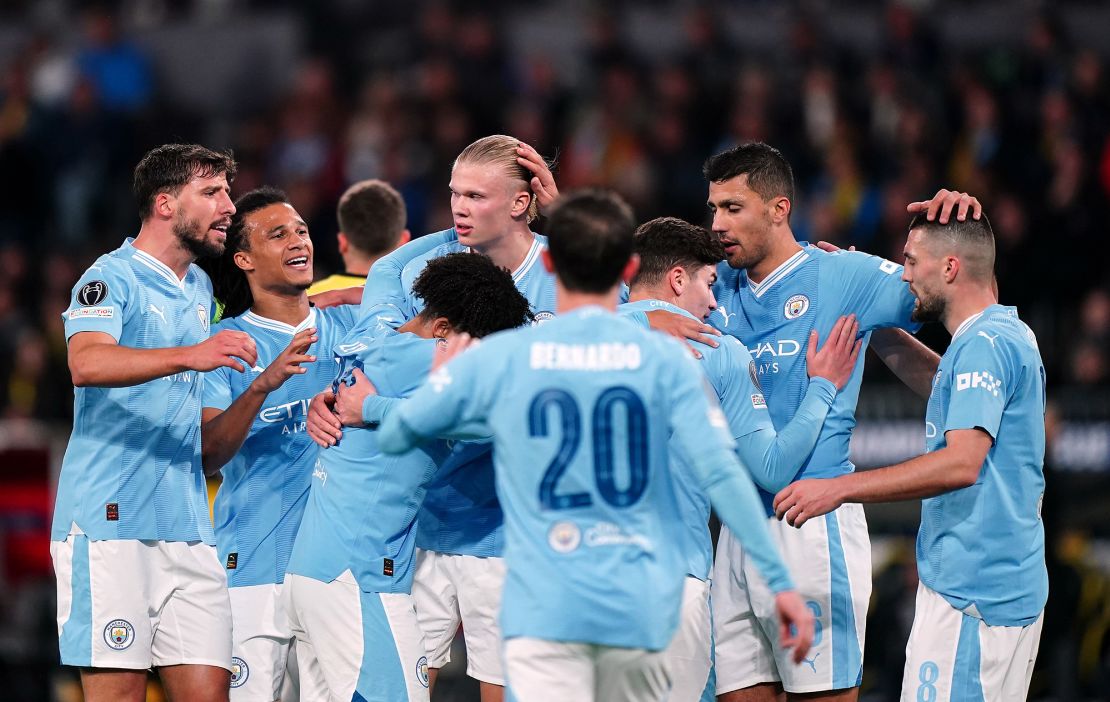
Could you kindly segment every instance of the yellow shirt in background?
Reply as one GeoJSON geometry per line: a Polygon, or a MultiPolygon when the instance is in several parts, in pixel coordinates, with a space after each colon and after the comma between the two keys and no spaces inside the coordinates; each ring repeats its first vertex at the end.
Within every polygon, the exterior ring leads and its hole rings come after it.
{"type": "Polygon", "coordinates": [[[363,286],[365,283],[366,276],[353,275],[349,273],[344,273],[340,274],[335,274],[316,282],[309,288],[307,292],[309,296],[332,290],[363,286]]]}

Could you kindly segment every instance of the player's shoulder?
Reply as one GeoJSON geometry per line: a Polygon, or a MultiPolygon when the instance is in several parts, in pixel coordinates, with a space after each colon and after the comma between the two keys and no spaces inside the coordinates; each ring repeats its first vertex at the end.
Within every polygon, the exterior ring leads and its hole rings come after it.
{"type": "Polygon", "coordinates": [[[248,313],[245,312],[237,316],[223,318],[218,322],[213,324],[211,330],[213,334],[223,330],[242,331],[247,331],[247,324],[243,317],[248,313]]]}
{"type": "Polygon", "coordinates": [[[1011,354],[1022,354],[1031,350],[1036,351],[1038,346],[1035,334],[1018,316],[1015,308],[998,305],[992,305],[979,314],[967,320],[956,332],[952,344],[959,352],[997,355],[1006,353],[1011,354]]]}
{"type": "Polygon", "coordinates": [[[900,265],[876,255],[860,251],[839,250],[830,252],[809,244],[804,250],[817,265],[835,271],[876,271],[889,274],[901,269],[900,265]]]}

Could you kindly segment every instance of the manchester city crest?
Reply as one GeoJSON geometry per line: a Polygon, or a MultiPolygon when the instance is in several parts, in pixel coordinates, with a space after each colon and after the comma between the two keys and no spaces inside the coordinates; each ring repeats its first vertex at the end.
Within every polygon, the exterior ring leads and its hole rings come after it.
{"type": "Polygon", "coordinates": [[[117,619],[109,622],[105,628],[103,634],[104,641],[111,648],[115,650],[120,651],[127,649],[134,642],[134,628],[127,620],[117,619]]]}
{"type": "Polygon", "coordinates": [[[421,656],[416,663],[416,672],[417,678],[424,687],[429,687],[429,673],[428,660],[426,656],[421,656]]]}
{"type": "Polygon", "coordinates": [[[235,688],[241,687],[247,680],[249,676],[249,667],[245,661],[239,657],[233,657],[231,666],[230,687],[235,688]]]}
{"type": "Polygon", "coordinates": [[[784,316],[790,320],[800,318],[808,309],[810,300],[804,295],[799,294],[793,296],[788,299],[784,307],[784,316]]]}

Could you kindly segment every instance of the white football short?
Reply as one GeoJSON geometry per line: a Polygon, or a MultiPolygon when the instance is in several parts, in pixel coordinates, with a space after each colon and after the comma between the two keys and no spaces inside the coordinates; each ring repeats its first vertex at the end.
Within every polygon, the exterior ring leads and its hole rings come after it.
{"type": "Polygon", "coordinates": [[[229,591],[233,620],[233,652],[230,696],[233,702],[247,702],[251,701],[272,702],[282,696],[293,638],[282,595],[283,584],[266,584],[264,585],[230,587],[229,591]]]}
{"type": "Polygon", "coordinates": [[[519,637],[505,641],[505,667],[508,678],[508,698],[517,702],[659,702],[666,700],[670,685],[665,652],[519,637]]]}
{"type": "Polygon", "coordinates": [[[684,583],[683,598],[679,627],[665,653],[672,688],[666,700],[670,702],[698,702],[705,690],[713,665],[712,655],[713,639],[709,591],[709,583],[687,575],[684,583]]]}
{"type": "Polygon", "coordinates": [[[429,702],[428,664],[411,597],[407,594],[363,592],[349,570],[331,583],[287,573],[284,589],[285,606],[296,641],[296,651],[301,700],[348,702],[352,700],[371,700],[385,702],[429,702]]]}
{"type": "Polygon", "coordinates": [[[807,521],[799,530],[771,517],[768,523],[773,538],[804,601],[815,616],[814,643],[805,661],[795,666],[790,657],[791,652],[780,645],[774,595],[728,528],[722,528],[712,580],[712,603],[716,645],[715,651],[717,695],[763,683],[781,681],[786,692],[801,693],[836,690],[859,686],[862,676],[862,659],[867,608],[871,592],[871,551],[864,512],[860,504],[847,504],[820,518],[807,521]]]}
{"type": "Polygon", "coordinates": [[[477,680],[497,685],[505,685],[501,658],[501,642],[499,620],[501,594],[505,577],[505,564],[502,558],[449,554],[416,549],[412,592],[419,622],[427,648],[427,657],[431,668],[441,668],[450,661],[450,648],[461,623],[465,640],[467,657],[467,674],[477,680]]]}
{"type": "Polygon", "coordinates": [[[956,609],[937,593],[919,582],[916,600],[915,616],[908,644],[901,697],[902,702],[935,702],[1006,702],[1026,699],[1039,644],[1043,614],[1033,623],[1026,626],[989,626],[981,619],[956,609]]]}
{"type": "Polygon", "coordinates": [[[51,542],[51,552],[58,584],[58,616],[61,662],[70,666],[143,670],[147,668],[183,664],[199,664],[231,669],[232,627],[226,575],[213,546],[202,543],[128,540],[91,540],[74,525],[66,540],[51,542]]]}

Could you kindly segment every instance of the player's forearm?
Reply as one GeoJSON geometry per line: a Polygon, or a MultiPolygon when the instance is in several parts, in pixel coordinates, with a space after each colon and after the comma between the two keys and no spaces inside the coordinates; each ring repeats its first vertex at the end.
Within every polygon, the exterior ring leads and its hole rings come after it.
{"type": "Polygon", "coordinates": [[[74,386],[80,387],[125,387],[137,385],[159,378],[190,370],[187,360],[187,347],[174,347],[158,349],[140,349],[114,344],[98,344],[75,349],[70,348],[69,366],[74,386]]]}
{"type": "Polygon", "coordinates": [[[719,517],[743,546],[746,554],[750,556],[772,591],[777,593],[794,588],[793,583],[777,549],[772,542],[768,528],[766,514],[753,484],[744,474],[734,458],[729,465],[720,465],[712,471],[719,476],[715,481],[705,486],[706,493],[719,517]]]}
{"type": "Polygon", "coordinates": [[[811,454],[818,440],[825,420],[836,395],[836,385],[823,378],[812,378],[797,412],[788,424],[780,431],[758,431],[736,439],[741,460],[751,471],[752,477],[761,488],[774,495],[792,481],[811,454]]]}
{"type": "Polygon", "coordinates": [[[449,236],[453,230],[443,233],[423,236],[412,240],[389,254],[377,260],[372,266],[362,293],[361,307],[364,311],[380,304],[389,304],[403,310],[406,296],[401,280],[402,271],[409,262],[443,244],[454,240],[454,236],[449,236]]]}
{"type": "Polygon", "coordinates": [[[239,451],[249,434],[250,429],[268,394],[255,389],[253,384],[226,409],[212,419],[205,420],[202,426],[202,463],[206,475],[211,475],[219,471],[239,451]]]}
{"type": "Polygon", "coordinates": [[[362,412],[363,418],[363,422],[368,425],[378,425],[383,423],[387,417],[399,403],[404,401],[399,398],[384,397],[377,395],[369,395],[364,399],[362,412]]]}
{"type": "Polygon", "coordinates": [[[940,356],[923,344],[905,330],[894,328],[878,329],[872,334],[870,346],[890,370],[904,383],[922,397],[928,398],[940,360],[940,356]]]}
{"type": "Polygon", "coordinates": [[[424,437],[411,429],[401,418],[401,412],[392,411],[387,414],[379,427],[377,437],[379,450],[387,454],[399,454],[411,450],[423,441],[424,437]]]}
{"type": "Polygon", "coordinates": [[[973,485],[983,464],[949,446],[894,466],[858,472],[836,478],[843,502],[872,503],[919,499],[931,497],[973,485]]]}

